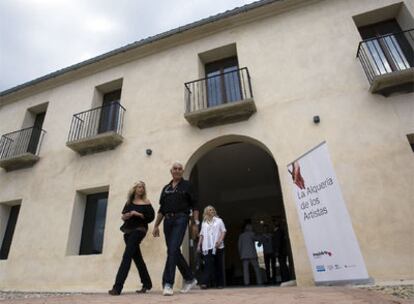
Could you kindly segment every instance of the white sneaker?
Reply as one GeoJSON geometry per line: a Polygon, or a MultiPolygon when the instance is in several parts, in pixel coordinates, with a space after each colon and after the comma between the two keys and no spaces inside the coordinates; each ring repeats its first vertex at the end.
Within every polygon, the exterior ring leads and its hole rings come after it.
{"type": "Polygon", "coordinates": [[[198,282],[197,281],[196,279],[191,280],[193,281],[187,282],[184,283],[182,288],[180,292],[183,293],[187,293],[191,289],[196,286],[198,282]]]}
{"type": "Polygon", "coordinates": [[[163,290],[163,295],[166,296],[172,296],[173,294],[173,290],[171,286],[165,286],[163,290]]]}

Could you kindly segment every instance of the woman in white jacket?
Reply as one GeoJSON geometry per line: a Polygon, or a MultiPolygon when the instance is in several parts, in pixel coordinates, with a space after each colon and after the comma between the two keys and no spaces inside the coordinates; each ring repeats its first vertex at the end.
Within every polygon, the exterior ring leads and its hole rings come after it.
{"type": "Polygon", "coordinates": [[[226,233],[226,229],[224,223],[221,218],[218,217],[215,208],[210,205],[204,209],[202,225],[197,250],[202,252],[205,263],[203,272],[201,278],[200,287],[204,289],[208,288],[210,282],[215,278],[216,288],[224,288],[224,238],[226,233]]]}

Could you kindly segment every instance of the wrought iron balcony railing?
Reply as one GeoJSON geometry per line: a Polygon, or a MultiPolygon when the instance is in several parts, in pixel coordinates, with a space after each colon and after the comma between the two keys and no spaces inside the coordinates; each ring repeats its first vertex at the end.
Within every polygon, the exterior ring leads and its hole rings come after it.
{"type": "Polygon", "coordinates": [[[39,150],[43,137],[46,132],[40,128],[36,127],[30,127],[24,129],[5,134],[1,136],[0,143],[0,160],[8,159],[22,155],[28,153],[35,155],[38,155],[39,150]]]}
{"type": "Polygon", "coordinates": [[[407,70],[414,67],[414,29],[413,29],[391,34],[389,34],[364,40],[359,43],[357,54],[370,84],[372,85],[376,78],[377,77],[407,70]]]}
{"type": "Polygon", "coordinates": [[[205,78],[185,83],[185,91],[186,113],[188,113],[214,107],[221,105],[248,99],[253,98],[251,86],[251,81],[248,69],[246,67],[239,69],[237,69],[205,78]]]}
{"type": "Polygon", "coordinates": [[[93,137],[108,132],[114,132],[121,135],[122,131],[125,108],[118,102],[112,102],[103,106],[95,108],[75,114],[73,116],[67,142],[72,142],[93,137]]]}

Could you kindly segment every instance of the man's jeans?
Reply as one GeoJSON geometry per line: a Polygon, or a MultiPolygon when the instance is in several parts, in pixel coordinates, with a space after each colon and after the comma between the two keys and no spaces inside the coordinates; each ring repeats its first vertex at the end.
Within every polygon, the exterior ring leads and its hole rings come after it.
{"type": "Polygon", "coordinates": [[[186,231],[188,226],[188,215],[184,214],[176,214],[175,216],[169,217],[164,219],[164,231],[167,248],[167,259],[163,275],[163,287],[167,284],[172,287],[174,284],[176,266],[177,266],[185,281],[191,281],[195,278],[189,266],[183,256],[180,249],[186,231]]]}

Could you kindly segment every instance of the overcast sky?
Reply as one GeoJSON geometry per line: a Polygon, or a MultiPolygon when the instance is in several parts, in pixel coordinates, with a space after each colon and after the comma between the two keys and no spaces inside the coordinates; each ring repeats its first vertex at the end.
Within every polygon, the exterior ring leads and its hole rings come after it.
{"type": "Polygon", "coordinates": [[[253,0],[107,0],[0,0],[0,92],[36,78],[136,41],[242,5],[254,2],[253,0]]]}

